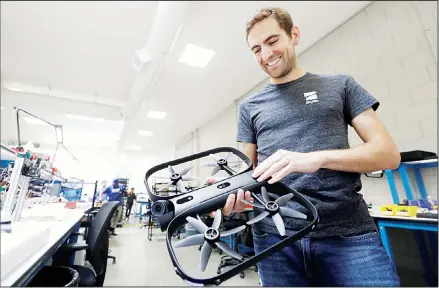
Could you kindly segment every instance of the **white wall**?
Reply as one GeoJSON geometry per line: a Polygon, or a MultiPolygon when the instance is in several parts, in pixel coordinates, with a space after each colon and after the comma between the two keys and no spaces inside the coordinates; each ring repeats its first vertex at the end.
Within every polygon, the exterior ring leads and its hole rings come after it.
{"type": "MultiPolygon", "coordinates": [[[[401,152],[418,149],[437,152],[437,79],[436,74],[437,60],[432,52],[437,50],[436,32],[426,35],[425,31],[437,26],[437,2],[423,2],[419,8],[414,1],[398,2],[375,2],[300,56],[300,61],[306,70],[323,73],[349,73],[381,102],[378,114],[395,140],[401,152]],[[433,36],[432,48],[427,37],[433,36]],[[429,24],[425,28],[422,23],[429,24]]],[[[376,204],[390,203],[392,200],[386,179],[372,179],[364,178],[362,193],[367,201],[376,204]]],[[[437,168],[422,171],[429,194],[436,195],[437,187],[437,168]]],[[[349,136],[351,147],[363,143],[351,127],[349,136]]],[[[398,190],[402,201],[405,197],[399,176],[396,172],[398,190]]]]}
{"type": "MultiPolygon", "coordinates": [[[[419,149],[437,152],[437,61],[433,52],[437,50],[437,2],[378,2],[373,3],[299,56],[300,63],[308,71],[316,73],[346,73],[351,75],[381,102],[378,114],[395,140],[401,152],[419,149]]],[[[231,114],[236,105],[232,105],[216,116],[199,129],[200,148],[201,150],[226,144],[236,148],[236,115],[231,114]]],[[[362,193],[367,201],[378,205],[393,202],[386,178],[374,179],[363,177],[363,188],[362,193]]],[[[437,189],[437,169],[423,169],[424,180],[428,193],[436,195],[437,189]]],[[[349,136],[351,146],[361,145],[361,140],[350,127],[349,136]]],[[[238,105],[246,97],[263,87],[268,81],[267,79],[237,100],[238,105]]],[[[405,196],[398,173],[396,173],[396,181],[401,201],[405,196]]],[[[416,192],[418,187],[412,187],[416,192]]]]}
{"type": "MultiPolygon", "coordinates": [[[[121,177],[129,177],[129,184],[130,188],[134,186],[136,193],[146,193],[146,188],[144,182],[146,172],[151,168],[159,164],[173,160],[173,151],[167,151],[163,153],[156,153],[152,154],[146,153],[125,153],[124,158],[124,162],[118,168],[118,172],[121,177]]],[[[160,171],[156,173],[155,172],[154,176],[167,176],[167,171],[160,171]]],[[[152,185],[150,180],[150,185],[152,185]]]]}
{"type": "MultiPolygon", "coordinates": [[[[237,115],[236,113],[237,109],[235,103],[233,103],[216,116],[209,121],[192,134],[191,136],[184,139],[177,145],[176,152],[176,158],[180,158],[185,156],[219,147],[229,147],[238,148],[238,143],[236,142],[237,124],[237,115]]],[[[212,168],[208,167],[200,167],[199,163],[216,161],[214,159],[207,157],[198,161],[194,161],[194,168],[191,172],[200,178],[200,183],[204,183],[208,176],[210,175],[212,168]]],[[[216,175],[218,176],[222,176],[223,170],[216,175]]],[[[222,155],[219,156],[226,156],[227,152],[222,155]]]]}

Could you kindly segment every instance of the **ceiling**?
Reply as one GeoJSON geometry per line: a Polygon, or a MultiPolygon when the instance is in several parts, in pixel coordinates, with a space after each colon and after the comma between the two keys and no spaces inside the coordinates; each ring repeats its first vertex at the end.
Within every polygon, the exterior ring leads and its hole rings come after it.
{"type": "MultiPolygon", "coordinates": [[[[298,47],[298,53],[305,50],[355,14],[372,1],[338,1],[326,2],[298,1],[284,2],[280,1],[240,2],[191,1],[186,3],[188,9],[171,50],[158,60],[154,58],[147,74],[137,74],[132,67],[134,53],[143,47],[160,47],[165,41],[166,31],[155,31],[153,25],[160,3],[139,1],[73,2],[1,2],[1,79],[2,83],[1,100],[1,139],[6,142],[18,139],[13,107],[17,106],[56,124],[63,125],[65,146],[70,147],[107,147],[125,149],[133,145],[140,145],[142,151],[151,153],[171,147],[182,138],[202,125],[267,77],[258,67],[246,45],[245,36],[245,23],[260,7],[275,6],[286,8],[291,14],[295,23],[301,30],[301,43],[298,47]],[[194,67],[178,62],[179,58],[188,43],[212,50],[216,53],[205,68],[194,67]],[[148,119],[146,115],[150,109],[167,112],[167,117],[162,120],[148,119]],[[67,118],[66,113],[104,118],[108,121],[79,120],[67,118]],[[144,137],[137,135],[139,129],[154,131],[154,136],[144,137]],[[134,89],[139,83],[149,89],[134,89]],[[154,32],[158,33],[157,40],[149,38],[154,32]]],[[[41,143],[41,147],[51,147],[56,143],[54,131],[50,126],[29,124],[20,119],[22,140],[41,143]]],[[[169,13],[169,19],[177,19],[177,7],[169,13]]],[[[165,2],[171,7],[178,4],[174,2],[165,2]]]]}

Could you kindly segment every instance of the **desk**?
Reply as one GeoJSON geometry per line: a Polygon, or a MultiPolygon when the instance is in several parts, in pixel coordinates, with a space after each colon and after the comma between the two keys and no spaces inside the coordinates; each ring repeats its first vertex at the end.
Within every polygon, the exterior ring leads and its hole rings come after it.
{"type": "MultiPolygon", "coordinates": [[[[415,177],[417,185],[419,189],[422,199],[427,199],[427,194],[425,186],[422,177],[420,169],[425,168],[431,168],[438,167],[438,159],[431,159],[427,160],[416,161],[406,162],[401,162],[397,170],[399,171],[404,189],[406,194],[407,200],[414,200],[415,198],[412,191],[407,170],[410,168],[414,170],[415,177]]],[[[385,170],[385,172],[391,192],[393,200],[396,205],[400,203],[398,192],[396,188],[393,172],[395,170],[385,170]]]]}
{"type": "Polygon", "coordinates": [[[37,251],[29,258],[24,262],[19,265],[19,267],[5,277],[5,279],[1,278],[1,286],[25,286],[32,278],[47,262],[64,243],[69,238],[71,234],[77,227],[85,213],[91,208],[91,203],[80,208],[72,209],[62,208],[66,204],[62,203],[52,203],[35,207],[28,210],[24,210],[20,222],[26,225],[44,225],[50,228],[50,233],[48,243],[37,251]],[[47,217],[48,211],[54,212],[52,220],[47,217]],[[39,220],[38,215],[42,216],[39,220]],[[62,211],[62,216],[60,215],[60,211],[62,211]]]}
{"type": "MultiPolygon", "coordinates": [[[[394,260],[387,232],[386,227],[400,228],[404,229],[415,230],[415,235],[423,264],[426,274],[427,282],[432,286],[438,284],[434,280],[434,273],[427,257],[427,252],[423,244],[422,235],[420,235],[419,231],[423,231],[438,232],[438,219],[390,216],[386,216],[378,214],[370,214],[377,221],[380,237],[384,247],[393,263],[394,265],[394,260]]],[[[429,241],[437,266],[437,258],[438,252],[433,234],[429,233],[429,241]]]]}

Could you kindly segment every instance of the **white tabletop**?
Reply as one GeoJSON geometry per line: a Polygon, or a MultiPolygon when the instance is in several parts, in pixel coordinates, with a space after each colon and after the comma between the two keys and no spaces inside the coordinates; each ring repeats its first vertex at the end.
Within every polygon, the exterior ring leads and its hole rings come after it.
{"type": "Polygon", "coordinates": [[[390,220],[402,220],[412,222],[425,222],[438,223],[438,219],[430,218],[421,218],[413,217],[395,216],[389,216],[375,213],[371,213],[372,218],[376,218],[390,220]]]}
{"type": "Polygon", "coordinates": [[[47,254],[49,251],[62,243],[59,243],[74,227],[81,219],[86,211],[91,208],[91,203],[88,205],[84,203],[84,205],[75,209],[70,209],[64,208],[65,203],[49,203],[51,204],[42,205],[38,207],[34,207],[22,214],[22,218],[20,220],[20,225],[43,225],[50,228],[50,234],[48,238],[48,243],[37,251],[16,269],[8,275],[5,279],[1,279],[1,286],[12,286],[24,275],[37,268],[36,266],[42,265],[42,258],[53,256],[47,254]],[[46,215],[50,214],[46,211],[52,211],[53,217],[51,218],[46,215]]]}

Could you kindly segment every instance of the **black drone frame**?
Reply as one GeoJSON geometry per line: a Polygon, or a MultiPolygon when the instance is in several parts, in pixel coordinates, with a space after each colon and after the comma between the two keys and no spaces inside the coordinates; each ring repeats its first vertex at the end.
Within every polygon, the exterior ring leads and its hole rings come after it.
{"type": "MultiPolygon", "coordinates": [[[[239,150],[229,147],[220,147],[158,165],[148,170],[145,176],[145,183],[147,191],[152,202],[151,211],[157,218],[162,231],[167,230],[166,245],[176,272],[183,280],[191,284],[212,285],[218,285],[247,269],[302,238],[312,231],[319,221],[317,210],[313,204],[298,192],[279,182],[272,184],[268,184],[268,180],[259,182],[251,176],[252,172],[252,164],[250,159],[239,150]],[[210,278],[194,278],[185,273],[177,260],[171,243],[172,237],[188,220],[185,218],[205,214],[223,208],[229,195],[237,193],[238,189],[251,192],[254,198],[263,203],[255,194],[260,193],[265,186],[270,192],[281,196],[291,194],[288,199],[292,198],[307,209],[311,215],[304,215],[311,223],[291,236],[283,236],[281,241],[259,253],[242,261],[231,269],[225,272],[210,278]],[[232,152],[244,161],[249,166],[246,170],[234,175],[231,173],[236,173],[224,164],[222,159],[218,159],[218,165],[231,176],[208,186],[201,187],[185,193],[171,196],[161,196],[154,194],[148,183],[148,179],[155,173],[168,167],[190,162],[215,153],[232,152]]],[[[270,211],[266,209],[266,214],[272,215],[278,211],[270,211]]],[[[209,235],[205,234],[206,243],[210,241],[209,235]]],[[[252,225],[251,220],[245,225],[252,225]]]]}

